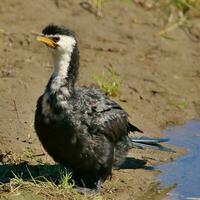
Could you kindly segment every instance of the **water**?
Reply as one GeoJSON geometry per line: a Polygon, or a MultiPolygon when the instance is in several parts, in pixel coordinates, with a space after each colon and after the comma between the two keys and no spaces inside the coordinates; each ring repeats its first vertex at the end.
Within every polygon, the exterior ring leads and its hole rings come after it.
{"type": "Polygon", "coordinates": [[[158,168],[163,172],[159,178],[159,179],[164,187],[176,184],[176,186],[168,195],[164,200],[200,200],[200,121],[191,121],[186,124],[182,126],[178,126],[165,130],[164,133],[171,139],[169,143],[176,146],[182,147],[187,149],[187,154],[183,156],[174,162],[162,165],[158,168]]]}

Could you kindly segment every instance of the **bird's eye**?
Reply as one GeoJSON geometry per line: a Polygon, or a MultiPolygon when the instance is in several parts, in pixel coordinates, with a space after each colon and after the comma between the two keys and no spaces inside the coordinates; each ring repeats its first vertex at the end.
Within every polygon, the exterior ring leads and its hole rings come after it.
{"type": "Polygon", "coordinates": [[[52,40],[57,43],[60,39],[59,37],[52,37],[52,40]]]}

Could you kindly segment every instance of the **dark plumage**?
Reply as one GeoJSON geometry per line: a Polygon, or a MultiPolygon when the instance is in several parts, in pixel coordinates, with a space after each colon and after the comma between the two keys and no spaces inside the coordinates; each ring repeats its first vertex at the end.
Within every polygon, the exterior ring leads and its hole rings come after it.
{"type": "Polygon", "coordinates": [[[70,30],[65,28],[66,27],[60,26],[56,26],[52,24],[50,25],[49,25],[42,30],[42,34],[47,35],[55,35],[57,34],[61,35],[65,35],[75,37],[75,33],[74,32],[70,30]]]}
{"type": "MultiPolygon", "coordinates": [[[[73,32],[62,27],[48,25],[42,32],[45,38],[59,37],[59,42],[55,45],[53,42],[51,45],[58,46],[53,50],[54,66],[54,71],[47,85],[45,92],[39,99],[37,103],[37,107],[35,117],[35,129],[39,138],[47,152],[52,156],[54,160],[73,170],[75,179],[82,179],[85,187],[95,188],[97,183],[105,181],[111,174],[112,166],[119,165],[124,161],[128,151],[132,146],[132,141],[128,136],[128,132],[141,131],[128,121],[128,115],[118,104],[111,100],[100,91],[92,88],[82,88],[74,87],[78,72],[79,64],[79,54],[76,40],[73,32]],[[66,48],[65,43],[68,45],[66,48]],[[65,59],[69,57],[71,59],[65,59]]],[[[49,43],[44,41],[40,38],[38,39],[49,46],[49,43]]]]}

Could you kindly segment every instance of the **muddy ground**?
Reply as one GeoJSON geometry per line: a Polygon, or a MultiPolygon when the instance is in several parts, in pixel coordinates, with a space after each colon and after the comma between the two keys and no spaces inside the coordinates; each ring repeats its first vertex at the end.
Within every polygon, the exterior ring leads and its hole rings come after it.
{"type": "MultiPolygon", "coordinates": [[[[46,154],[36,136],[33,125],[35,107],[38,96],[42,93],[51,72],[51,58],[47,48],[36,42],[34,33],[39,33],[48,23],[62,24],[74,30],[78,38],[81,56],[81,64],[78,85],[95,85],[94,77],[105,72],[107,66],[112,66],[115,72],[119,74],[121,81],[120,93],[114,99],[129,113],[131,121],[148,135],[153,136],[161,136],[160,131],[170,125],[183,123],[188,120],[200,117],[200,41],[200,32],[199,19],[195,17],[191,22],[191,29],[176,28],[169,32],[166,37],[161,37],[156,34],[164,29],[166,22],[161,11],[156,8],[148,9],[140,5],[133,4],[128,1],[108,1],[103,4],[103,16],[99,17],[81,5],[79,0],[39,0],[35,1],[7,0],[0,0],[0,117],[0,147],[1,151],[0,162],[5,165],[16,165],[22,162],[33,164],[53,163],[50,157],[46,154]]],[[[169,153],[150,150],[131,150],[130,155],[138,159],[148,160],[146,166],[136,165],[135,169],[114,171],[112,180],[106,182],[103,186],[102,196],[106,199],[161,199],[163,192],[155,182],[155,176],[158,172],[151,170],[152,165],[174,160],[183,151],[178,149],[176,153],[169,153]]],[[[60,199],[55,197],[48,197],[48,199],[60,199]]],[[[5,190],[1,197],[6,195],[5,190]]]]}

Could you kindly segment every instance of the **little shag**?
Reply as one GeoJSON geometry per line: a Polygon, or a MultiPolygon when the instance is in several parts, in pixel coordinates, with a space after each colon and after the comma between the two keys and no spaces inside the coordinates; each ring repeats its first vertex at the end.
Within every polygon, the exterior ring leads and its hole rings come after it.
{"type": "MultiPolygon", "coordinates": [[[[48,46],[52,53],[53,57],[53,72],[44,92],[39,98],[37,103],[37,107],[35,115],[35,130],[44,148],[55,161],[73,170],[73,176],[75,180],[82,180],[76,182],[79,186],[81,181],[83,187],[93,189],[98,188],[107,178],[111,176],[113,166],[120,166],[125,160],[128,150],[134,146],[140,140],[129,137],[127,133],[137,131],[142,132],[128,121],[128,115],[118,104],[111,100],[99,90],[92,88],[83,88],[75,87],[75,83],[77,78],[79,65],[79,52],[74,32],[66,28],[54,25],[49,25],[43,29],[41,36],[37,36],[37,40],[48,46]]],[[[152,142],[165,142],[159,139],[152,142]]],[[[146,138],[142,138],[142,143],[145,143],[146,138]]]]}

